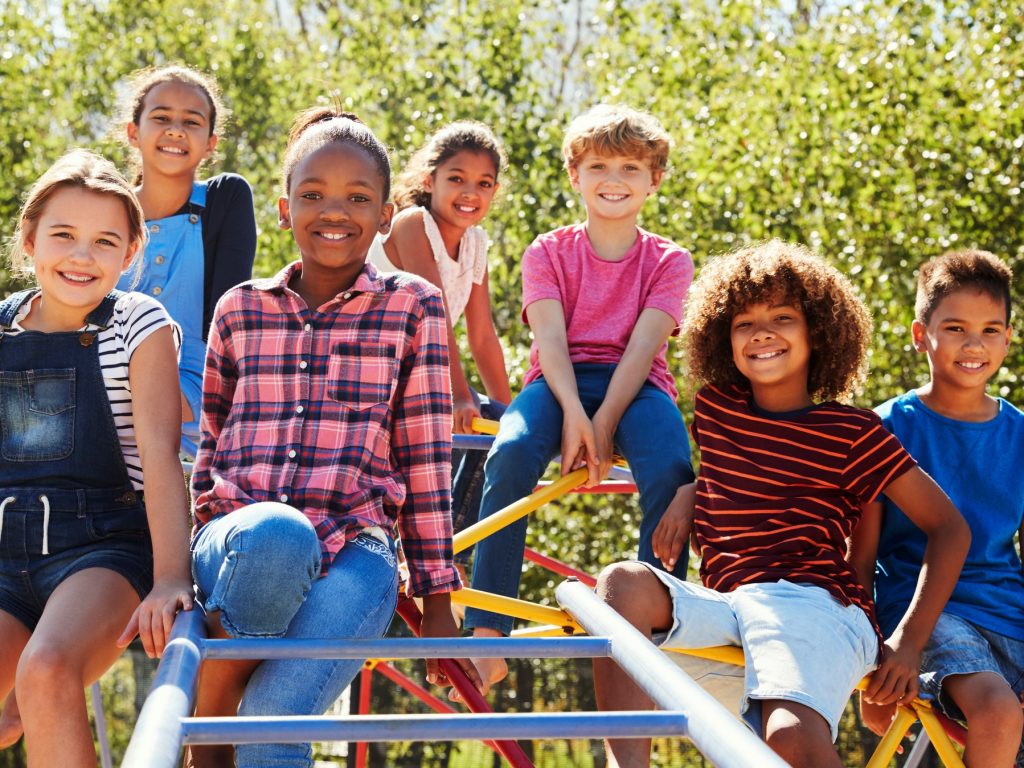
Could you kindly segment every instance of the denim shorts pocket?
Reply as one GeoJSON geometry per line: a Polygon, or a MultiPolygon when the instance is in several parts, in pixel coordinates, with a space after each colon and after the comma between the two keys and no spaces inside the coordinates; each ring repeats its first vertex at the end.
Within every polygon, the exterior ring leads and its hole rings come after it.
{"type": "Polygon", "coordinates": [[[42,369],[0,372],[0,431],[2,435],[0,454],[5,460],[19,462],[67,459],[74,449],[76,377],[76,369],[66,369],[42,369]]]}
{"type": "Polygon", "coordinates": [[[382,404],[389,405],[397,382],[399,362],[393,345],[365,341],[339,341],[332,346],[328,367],[328,393],[330,397],[354,410],[361,410],[382,404]]]}
{"type": "Polygon", "coordinates": [[[112,537],[128,538],[133,537],[148,537],[148,526],[145,508],[140,503],[122,508],[107,509],[95,512],[90,511],[88,515],[90,532],[96,541],[112,537]]]}

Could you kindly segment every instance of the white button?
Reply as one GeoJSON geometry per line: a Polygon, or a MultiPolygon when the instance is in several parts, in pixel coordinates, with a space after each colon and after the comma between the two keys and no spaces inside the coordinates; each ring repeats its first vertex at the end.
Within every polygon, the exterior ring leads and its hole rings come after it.
{"type": "Polygon", "coordinates": [[[160,225],[154,224],[150,226],[150,231],[155,234],[155,233],[159,233],[160,229],[160,225]]]}
{"type": "Polygon", "coordinates": [[[346,300],[350,299],[352,295],[351,292],[346,292],[343,294],[343,298],[346,300]]]}
{"type": "Polygon", "coordinates": [[[304,412],[304,406],[300,405],[298,405],[295,410],[296,414],[300,414],[304,412]]]}
{"type": "Polygon", "coordinates": [[[307,368],[308,364],[306,361],[300,361],[299,365],[300,369],[304,370],[307,368]]]}
{"type": "Polygon", "coordinates": [[[159,255],[154,259],[155,263],[159,265],[164,263],[164,259],[165,260],[163,255],[159,255]]]}
{"type": "Polygon", "coordinates": [[[155,296],[159,296],[162,292],[162,288],[159,286],[157,286],[152,289],[152,294],[155,296]]]}
{"type": "Polygon", "coordinates": [[[289,498],[287,494],[282,494],[279,496],[279,500],[283,503],[284,503],[288,502],[289,498]]]}
{"type": "Polygon", "coordinates": [[[295,449],[291,449],[288,453],[288,457],[293,459],[297,457],[297,452],[295,449]]]}
{"type": "Polygon", "coordinates": [[[311,324],[307,323],[306,325],[305,323],[304,330],[307,332],[311,331],[311,324]]]}

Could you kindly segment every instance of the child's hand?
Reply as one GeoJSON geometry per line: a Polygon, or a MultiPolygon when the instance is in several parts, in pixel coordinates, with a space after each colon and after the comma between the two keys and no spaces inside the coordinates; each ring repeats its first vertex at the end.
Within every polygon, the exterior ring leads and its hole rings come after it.
{"type": "Polygon", "coordinates": [[[896,704],[881,705],[868,702],[862,691],[860,698],[860,709],[863,722],[875,735],[882,736],[886,732],[896,715],[897,709],[896,704]]]}
{"type": "Polygon", "coordinates": [[[453,432],[456,434],[473,434],[472,426],[472,418],[480,418],[480,411],[479,406],[474,397],[471,396],[466,398],[454,398],[452,415],[453,421],[453,432]]]}
{"type": "MultiPolygon", "coordinates": [[[[420,637],[458,637],[460,633],[451,611],[450,593],[436,594],[423,597],[423,613],[420,628],[420,637]]],[[[441,670],[439,659],[426,659],[426,678],[429,683],[446,687],[453,684],[441,670]]],[[[483,684],[475,667],[469,659],[457,659],[453,662],[458,664],[477,690],[483,692],[483,684]]]]}
{"type": "Polygon", "coordinates": [[[652,536],[652,546],[654,554],[667,570],[671,571],[689,540],[693,520],[696,492],[696,483],[689,483],[680,487],[667,508],[652,536]]]}
{"type": "Polygon", "coordinates": [[[902,642],[898,630],[882,645],[882,662],[872,674],[870,683],[863,693],[863,698],[870,703],[879,705],[908,704],[918,695],[918,678],[921,652],[902,642]]]}
{"type": "Polygon", "coordinates": [[[117,641],[117,645],[122,648],[127,647],[134,637],[138,635],[148,656],[152,658],[160,657],[168,640],[175,617],[179,609],[187,611],[192,609],[192,600],[193,590],[191,581],[165,580],[155,584],[151,591],[135,610],[123,632],[117,641]]]}
{"type": "Polygon", "coordinates": [[[588,478],[585,485],[591,488],[599,483],[599,469],[593,424],[580,406],[576,411],[565,413],[563,419],[561,463],[561,475],[564,476],[586,464],[588,469],[588,478]]]}

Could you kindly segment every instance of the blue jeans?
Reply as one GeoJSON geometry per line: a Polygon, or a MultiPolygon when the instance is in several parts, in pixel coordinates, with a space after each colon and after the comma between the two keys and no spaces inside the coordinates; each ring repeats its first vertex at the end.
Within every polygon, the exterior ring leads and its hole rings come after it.
{"type": "MultiPolygon", "coordinates": [[[[223,627],[232,637],[279,637],[315,639],[365,639],[382,637],[391,621],[397,600],[397,572],[394,546],[365,533],[352,540],[338,553],[326,575],[318,579],[321,558],[319,541],[307,517],[293,508],[273,501],[253,505],[206,523],[194,539],[192,563],[193,574],[206,610],[220,610],[223,627]]],[[[250,679],[238,710],[241,716],[319,715],[325,712],[363,666],[361,660],[280,659],[261,662],[250,679]]],[[[304,767],[313,765],[310,744],[248,744],[235,747],[238,766],[304,767]]]]}
{"type": "MultiPolygon", "coordinates": [[[[483,450],[461,449],[454,449],[452,453],[452,513],[453,535],[457,534],[477,522],[482,498],[484,479],[484,465],[487,452],[483,450]]],[[[480,395],[479,402],[481,418],[499,420],[508,406],[480,395]]],[[[455,561],[464,565],[468,563],[473,549],[471,547],[455,555],[455,561]]]]}
{"type": "MultiPolygon", "coordinates": [[[[614,436],[614,448],[627,459],[639,492],[642,514],[638,559],[661,568],[660,562],[654,556],[650,538],[679,487],[694,480],[685,425],[675,402],[663,391],[646,383],[623,414],[614,436]]],[[[501,419],[499,433],[486,459],[481,521],[531,493],[551,460],[560,454],[563,413],[543,376],[527,385],[511,404],[501,419]]],[[[477,543],[471,586],[480,590],[511,597],[518,594],[528,520],[524,517],[477,543]]],[[[603,401],[616,366],[603,364],[576,364],[574,370],[580,400],[588,416],[592,417],[603,401]]],[[[465,628],[486,627],[510,634],[513,618],[471,608],[466,611],[465,628]]],[[[688,552],[685,547],[672,572],[685,579],[688,552]]],[[[621,559],[628,554],[624,551],[615,554],[621,559]]]]}

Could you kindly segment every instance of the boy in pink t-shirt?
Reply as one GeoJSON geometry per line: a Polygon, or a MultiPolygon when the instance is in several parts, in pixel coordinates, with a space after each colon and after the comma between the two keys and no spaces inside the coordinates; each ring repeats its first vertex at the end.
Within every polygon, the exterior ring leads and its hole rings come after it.
{"type": "MultiPolygon", "coordinates": [[[[572,121],[562,146],[571,185],[583,198],[588,220],[539,236],[525,252],[523,263],[523,316],[534,336],[524,388],[508,408],[486,462],[481,520],[530,493],[551,459],[560,454],[562,475],[586,464],[589,488],[607,478],[614,450],[627,458],[639,490],[642,512],[639,558],[661,568],[652,550],[651,536],[678,488],[694,480],[686,429],[675,401],[677,392],[666,362],[667,340],[680,323],[694,268],[688,252],[670,241],[636,227],[636,220],[643,203],[660,186],[670,146],[669,136],[654,117],[625,107],[598,106],[572,121]]],[[[525,517],[478,543],[471,584],[477,589],[514,597],[518,591],[527,525],[525,517]]],[[[512,618],[469,608],[464,625],[477,636],[499,636],[511,633],[512,618]]],[[[475,659],[486,686],[502,678],[508,671],[502,659],[475,659]]],[[[671,571],[685,579],[687,563],[685,551],[671,571]]]]}

